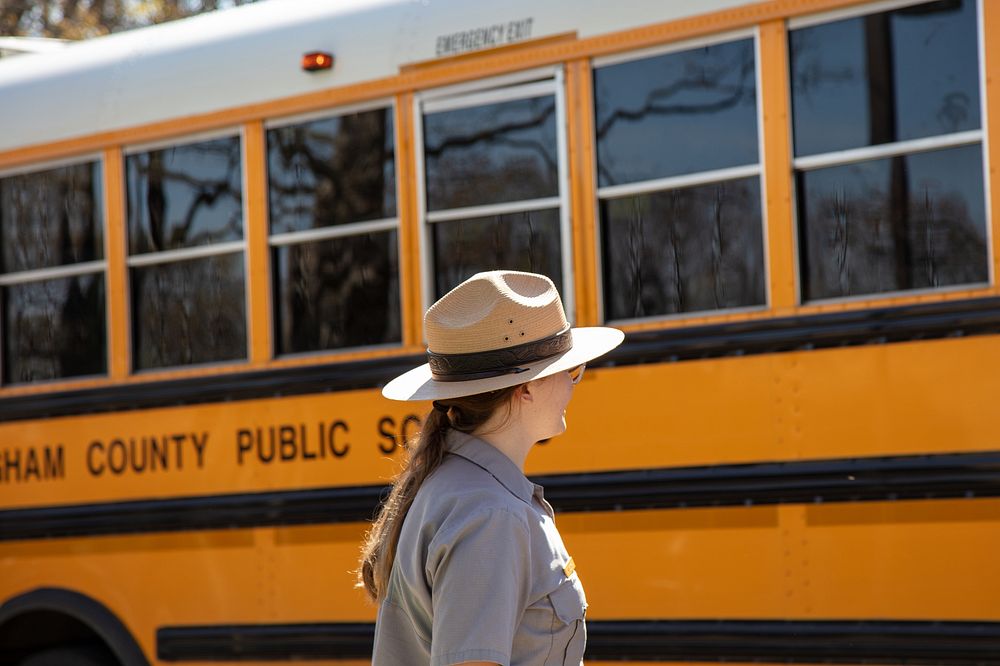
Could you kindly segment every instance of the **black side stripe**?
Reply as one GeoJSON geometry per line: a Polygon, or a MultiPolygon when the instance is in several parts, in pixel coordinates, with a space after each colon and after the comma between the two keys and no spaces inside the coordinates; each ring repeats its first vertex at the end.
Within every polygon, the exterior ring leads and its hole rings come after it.
{"type": "MultiPolygon", "coordinates": [[[[654,661],[730,661],[800,663],[934,664],[951,666],[1000,665],[1000,622],[904,621],[869,621],[638,620],[634,621],[588,621],[587,660],[654,661]]],[[[164,627],[157,630],[157,657],[164,661],[316,660],[370,659],[374,636],[374,625],[363,623],[182,626],[164,627]]]]}
{"type": "MultiPolygon", "coordinates": [[[[623,345],[593,365],[617,366],[870,344],[1000,333],[1000,297],[915,305],[678,328],[630,334],[623,345]]],[[[124,385],[0,399],[0,421],[8,421],[80,414],[308,394],[379,387],[396,375],[426,361],[423,355],[408,355],[389,358],[124,385]]]]}
{"type": "MultiPolygon", "coordinates": [[[[610,511],[713,506],[741,506],[806,503],[992,497],[1000,496],[1000,450],[991,452],[824,460],[674,468],[544,476],[533,479],[546,487],[545,496],[559,512],[610,511]]],[[[0,541],[46,538],[370,521],[387,491],[386,486],[356,486],[46,507],[0,511],[0,541]]]]}

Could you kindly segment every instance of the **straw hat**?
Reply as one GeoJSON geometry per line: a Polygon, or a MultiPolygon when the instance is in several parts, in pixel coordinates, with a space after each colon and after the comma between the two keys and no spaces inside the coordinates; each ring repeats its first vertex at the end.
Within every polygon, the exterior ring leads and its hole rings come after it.
{"type": "Polygon", "coordinates": [[[381,393],[387,398],[406,401],[456,398],[513,386],[573,368],[609,351],[623,342],[624,334],[616,329],[604,327],[570,328],[558,292],[550,279],[538,274],[510,271],[490,271],[476,274],[450,291],[429,308],[423,320],[428,344],[428,362],[388,382],[381,393]]]}

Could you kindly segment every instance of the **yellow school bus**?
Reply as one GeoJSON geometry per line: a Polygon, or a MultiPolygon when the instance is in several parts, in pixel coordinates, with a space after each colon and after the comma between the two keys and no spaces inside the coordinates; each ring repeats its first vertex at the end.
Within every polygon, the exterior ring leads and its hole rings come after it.
{"type": "Polygon", "coordinates": [[[1000,237],[994,193],[1000,183],[1000,1],[769,0],[509,2],[275,0],[0,60],[0,662],[24,664],[366,663],[376,610],[353,585],[359,542],[427,407],[383,401],[379,386],[424,358],[421,312],[475,270],[504,267],[546,273],[556,282],[575,325],[617,325],[627,341],[588,372],[568,412],[569,431],[532,454],[527,472],[545,487],[589,597],[587,663],[1000,663],[1000,408],[1000,237]]]}

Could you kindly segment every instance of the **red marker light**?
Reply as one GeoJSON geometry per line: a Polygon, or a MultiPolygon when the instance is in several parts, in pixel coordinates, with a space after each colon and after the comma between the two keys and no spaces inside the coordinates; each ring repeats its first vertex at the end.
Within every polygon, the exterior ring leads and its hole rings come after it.
{"type": "Polygon", "coordinates": [[[302,69],[311,72],[331,69],[334,61],[333,57],[330,53],[322,52],[311,52],[304,55],[302,59],[302,69]]]}

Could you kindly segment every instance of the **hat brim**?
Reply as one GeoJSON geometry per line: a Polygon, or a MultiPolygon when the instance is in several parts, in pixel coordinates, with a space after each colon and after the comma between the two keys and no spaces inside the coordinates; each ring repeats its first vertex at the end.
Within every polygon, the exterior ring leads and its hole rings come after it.
{"type": "Polygon", "coordinates": [[[386,398],[402,401],[418,401],[456,398],[511,387],[573,368],[600,356],[617,347],[624,340],[624,333],[616,329],[607,327],[572,328],[573,344],[571,349],[559,355],[526,365],[522,372],[481,379],[462,381],[435,381],[427,363],[394,378],[383,388],[382,393],[386,398]]]}

